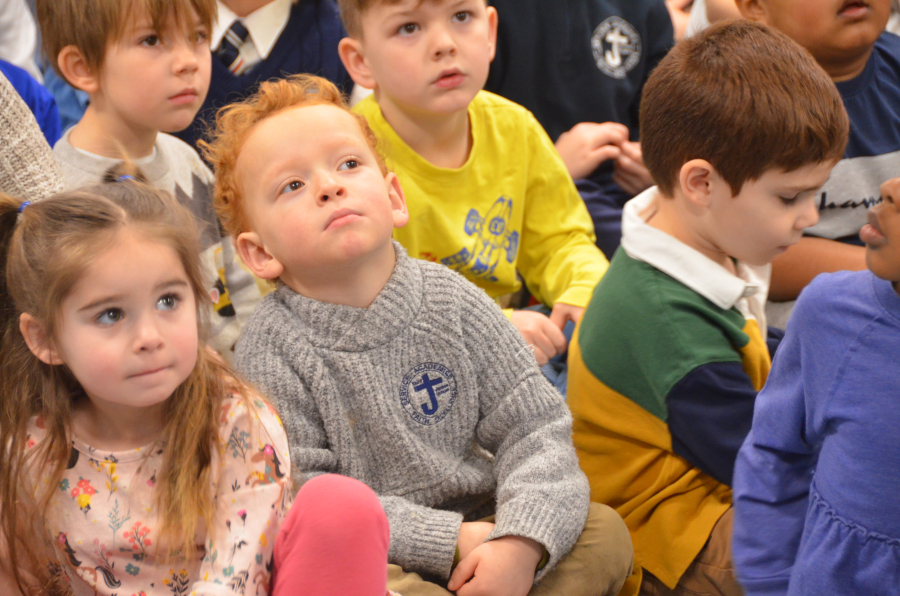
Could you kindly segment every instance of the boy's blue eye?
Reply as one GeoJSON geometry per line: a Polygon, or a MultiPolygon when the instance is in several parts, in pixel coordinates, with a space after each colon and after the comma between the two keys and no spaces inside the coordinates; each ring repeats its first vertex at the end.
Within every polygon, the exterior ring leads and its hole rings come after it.
{"type": "Polygon", "coordinates": [[[146,37],[141,40],[141,44],[150,47],[154,47],[160,43],[160,37],[157,35],[151,35],[146,37]]]}
{"type": "Polygon", "coordinates": [[[419,27],[416,23],[407,23],[399,27],[398,32],[401,35],[410,35],[418,31],[419,27]]]}
{"type": "Polygon", "coordinates": [[[455,14],[453,18],[458,22],[463,23],[469,20],[471,16],[471,13],[467,11],[462,11],[455,14]]]}
{"type": "Polygon", "coordinates": [[[157,303],[157,307],[161,310],[174,310],[177,306],[180,300],[178,296],[174,294],[167,294],[159,299],[157,303]]]}
{"type": "Polygon", "coordinates": [[[291,192],[297,191],[304,186],[304,182],[297,180],[289,182],[282,190],[281,193],[284,194],[291,192]]]}
{"type": "Polygon", "coordinates": [[[360,165],[358,161],[354,159],[348,159],[341,164],[338,169],[341,170],[348,170],[358,168],[360,165]]]}
{"type": "Polygon", "coordinates": [[[199,29],[192,34],[191,38],[193,42],[198,43],[204,42],[208,40],[209,36],[205,29],[199,29]]]}
{"type": "Polygon", "coordinates": [[[118,308],[110,308],[103,311],[95,320],[102,325],[112,325],[122,320],[124,314],[122,310],[118,308]]]}

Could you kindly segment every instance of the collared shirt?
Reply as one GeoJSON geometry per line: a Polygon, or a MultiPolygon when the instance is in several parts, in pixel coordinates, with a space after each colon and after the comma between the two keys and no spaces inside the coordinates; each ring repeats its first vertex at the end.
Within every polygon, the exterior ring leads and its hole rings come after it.
{"type": "Polygon", "coordinates": [[[653,206],[660,200],[665,200],[655,185],[624,205],[622,231],[623,229],[622,247],[631,258],[642,261],[665,273],[704,297],[723,310],[737,308],[745,318],[754,318],[762,331],[766,329],[765,307],[771,276],[771,265],[755,266],[735,261],[736,275],[703,254],[662,231],[650,226],[645,222],[657,211],[653,206]]]}
{"type": "Polygon", "coordinates": [[[245,17],[240,17],[225,5],[221,0],[217,0],[218,12],[218,19],[213,28],[210,41],[211,47],[214,51],[218,49],[225,34],[235,20],[240,20],[249,32],[249,36],[241,48],[241,56],[244,62],[239,72],[246,72],[261,61],[267,59],[288,21],[293,0],[275,0],[261,7],[245,17]]]}

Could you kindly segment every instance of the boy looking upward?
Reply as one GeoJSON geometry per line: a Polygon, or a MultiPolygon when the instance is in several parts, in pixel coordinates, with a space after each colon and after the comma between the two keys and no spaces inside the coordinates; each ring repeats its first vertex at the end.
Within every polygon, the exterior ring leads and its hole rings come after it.
{"type": "Polygon", "coordinates": [[[747,21],[730,21],[711,28],[676,45],[647,80],[641,105],[641,134],[645,161],[657,184],[626,204],[623,217],[623,240],[584,315],[570,347],[568,402],[574,417],[573,436],[581,465],[591,484],[592,499],[617,509],[631,530],[640,571],[629,580],[625,594],[740,594],[730,561],[731,487],[736,454],[750,428],[756,396],[766,379],[776,338],[768,334],[764,309],[772,260],[801,239],[803,230],[818,221],[817,193],[844,152],[849,122],[834,84],[806,51],[778,31],[747,21]]]}
{"type": "Polygon", "coordinates": [[[409,219],[402,187],[374,150],[375,138],[362,117],[348,111],[337,88],[318,76],[263,83],[258,95],[220,111],[216,136],[206,151],[216,168],[216,205],[245,262],[260,278],[278,280],[278,288],[261,301],[237,346],[236,367],[262,388],[278,407],[290,438],[292,462],[306,478],[328,471],[361,479],[378,493],[390,523],[389,588],[407,594],[449,594],[441,587],[418,577],[423,574],[459,593],[522,596],[526,594],[616,594],[628,574],[632,557],[627,531],[609,507],[589,506],[587,485],[572,448],[570,417],[561,396],[544,379],[521,338],[489,297],[461,276],[440,265],[411,258],[390,236],[409,219]],[[476,522],[495,511],[495,520],[476,522]]]}
{"type": "Polygon", "coordinates": [[[166,133],[178,131],[189,125],[206,96],[210,74],[209,28],[215,16],[214,0],[39,0],[37,7],[45,51],[57,72],[75,87],[88,93],[91,101],[81,121],[64,133],[54,148],[68,188],[97,184],[113,164],[126,157],[136,163],[152,185],[173,194],[194,213],[201,225],[202,256],[209,280],[209,294],[215,304],[210,331],[210,344],[229,360],[244,321],[262,296],[251,275],[240,267],[229,237],[221,235],[212,200],[212,174],[192,147],[166,133]]]}
{"type": "Polygon", "coordinates": [[[900,74],[900,38],[884,31],[891,12],[891,0],[867,0],[863,2],[844,0],[826,0],[814,2],[799,0],[737,0],[737,6],[744,17],[773,27],[783,32],[808,50],[834,81],[841,95],[851,123],[849,139],[845,155],[817,197],[820,220],[797,245],[773,262],[772,298],[779,301],[796,299],[801,289],[821,272],[865,269],[865,250],[858,238],[859,231],[866,222],[868,208],[881,201],[879,185],[896,176],[900,168],[900,74]]]}
{"type": "Polygon", "coordinates": [[[567,348],[562,330],[567,321],[577,322],[592,290],[609,264],[593,243],[593,228],[589,215],[549,137],[526,109],[483,90],[496,43],[497,11],[483,0],[431,1],[340,0],[341,14],[349,35],[339,43],[339,55],[355,83],[375,92],[356,106],[384,144],[388,164],[401,180],[406,194],[411,223],[394,234],[413,257],[439,262],[465,275],[495,299],[521,288],[515,272],[519,271],[533,297],[552,310],[549,317],[534,311],[507,311],[541,364],[567,348]]]}

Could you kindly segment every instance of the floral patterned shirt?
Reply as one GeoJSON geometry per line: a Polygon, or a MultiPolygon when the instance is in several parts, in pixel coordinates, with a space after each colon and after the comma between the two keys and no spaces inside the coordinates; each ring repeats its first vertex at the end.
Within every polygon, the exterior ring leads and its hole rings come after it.
{"type": "MultiPolygon", "coordinates": [[[[251,397],[250,404],[233,395],[224,401],[220,413],[220,439],[213,453],[210,490],[216,495],[215,526],[210,534],[203,525],[197,531],[198,556],[192,560],[172,558],[167,563],[157,557],[156,544],[161,520],[154,509],[157,470],[161,467],[165,444],[159,443],[130,451],[111,453],[97,450],[74,437],[68,468],[52,498],[46,524],[55,538],[60,566],[71,583],[75,596],[148,596],[265,595],[269,591],[275,535],[291,502],[289,450],[285,432],[275,411],[259,397],[251,397]]],[[[29,449],[39,443],[44,434],[39,417],[30,423],[29,449]]]]}

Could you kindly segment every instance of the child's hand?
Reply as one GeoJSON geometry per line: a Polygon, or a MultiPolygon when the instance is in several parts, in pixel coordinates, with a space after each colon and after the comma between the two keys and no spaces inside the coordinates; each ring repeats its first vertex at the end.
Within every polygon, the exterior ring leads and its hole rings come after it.
{"type": "Polygon", "coordinates": [[[655,184],[643,161],[641,146],[639,142],[631,142],[626,140],[620,146],[620,154],[616,160],[615,169],[613,180],[624,190],[632,195],[636,195],[655,184]]]}
{"type": "Polygon", "coordinates": [[[619,157],[621,152],[619,146],[628,140],[628,130],[626,126],[615,122],[599,123],[583,122],[576,125],[570,130],[560,135],[555,144],[556,148],[572,178],[577,179],[584,178],[591,174],[602,162],[619,157]]]}
{"type": "Polygon", "coordinates": [[[562,330],[568,321],[572,321],[574,324],[578,323],[585,309],[581,307],[563,303],[556,303],[551,311],[550,320],[558,327],[562,330]]]}
{"type": "Polygon", "coordinates": [[[536,568],[543,554],[543,547],[534,540],[517,536],[506,536],[485,543],[476,548],[466,557],[462,559],[452,574],[447,588],[458,596],[526,596],[533,586],[536,568]]]}
{"type": "Polygon", "coordinates": [[[495,524],[490,522],[465,522],[461,524],[457,545],[459,550],[460,561],[468,556],[474,549],[483,544],[489,534],[493,531],[495,524]]]}
{"type": "Polygon", "coordinates": [[[559,325],[555,324],[550,318],[538,312],[529,310],[517,310],[512,313],[511,321],[528,344],[533,348],[535,357],[539,365],[543,366],[553,357],[564,352],[568,345],[559,325]]]}

